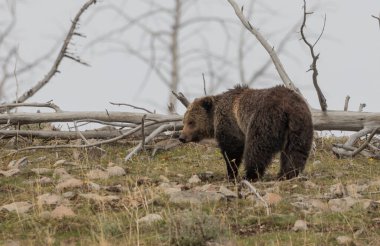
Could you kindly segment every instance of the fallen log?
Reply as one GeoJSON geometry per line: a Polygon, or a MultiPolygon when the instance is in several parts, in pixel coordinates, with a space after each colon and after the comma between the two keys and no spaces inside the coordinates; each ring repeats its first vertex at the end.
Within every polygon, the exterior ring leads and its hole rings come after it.
{"type": "Polygon", "coordinates": [[[176,115],[147,114],[143,113],[120,112],[108,111],[96,111],[92,112],[84,111],[79,111],[77,112],[67,112],[45,113],[18,113],[0,114],[0,124],[29,124],[51,122],[70,122],[82,120],[96,120],[108,122],[122,122],[140,124],[143,116],[146,115],[146,121],[168,121],[166,122],[182,121],[182,116],[176,115]]]}
{"type": "MultiPolygon", "coordinates": [[[[126,130],[121,130],[116,129],[112,130],[96,130],[74,131],[61,131],[39,130],[0,130],[0,136],[4,138],[8,138],[16,136],[29,137],[44,139],[64,139],[71,140],[80,139],[81,135],[87,139],[107,139],[114,138],[123,134],[126,130]]],[[[152,133],[156,129],[162,125],[167,123],[162,123],[154,125],[145,127],[144,133],[146,136],[152,133]]],[[[129,138],[141,138],[141,133],[140,131],[130,135],[129,138]]],[[[178,122],[175,126],[174,130],[181,130],[183,126],[182,122],[178,122]]]]}
{"type": "MultiPolygon", "coordinates": [[[[181,123],[178,127],[180,130],[183,116],[179,115],[143,114],[145,113],[115,112],[90,112],[87,111],[83,112],[68,112],[46,113],[22,113],[0,114],[0,124],[30,124],[50,122],[67,122],[91,120],[100,120],[106,122],[121,122],[139,124],[141,123],[141,119],[146,115],[145,121],[176,122],[181,123]]],[[[312,110],[312,113],[314,129],[319,131],[328,130],[351,131],[359,131],[366,127],[373,127],[380,126],[380,113],[345,111],[335,111],[331,110],[324,112],[320,110],[312,110]]],[[[0,131],[1,134],[5,134],[6,131],[0,131]]],[[[12,134],[10,131],[8,134],[12,134]]]]}

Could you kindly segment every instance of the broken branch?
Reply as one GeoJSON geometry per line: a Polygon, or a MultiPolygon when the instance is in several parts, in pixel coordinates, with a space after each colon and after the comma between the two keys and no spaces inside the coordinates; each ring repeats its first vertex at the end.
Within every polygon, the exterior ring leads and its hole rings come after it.
{"type": "Polygon", "coordinates": [[[241,184],[246,186],[251,192],[255,194],[255,195],[264,205],[266,209],[266,214],[269,215],[270,215],[271,211],[270,212],[270,208],[268,204],[265,200],[259,193],[255,187],[249,182],[247,180],[243,180],[242,179],[241,184]]]}
{"type": "Polygon", "coordinates": [[[5,108],[6,112],[7,111],[13,108],[20,107],[46,107],[54,109],[57,112],[64,112],[58,106],[50,101],[46,103],[16,103],[4,104],[0,105],[0,109],[5,108]]]}
{"type": "Polygon", "coordinates": [[[344,111],[348,111],[348,106],[350,98],[350,97],[348,94],[345,99],[344,110],[344,111]]]}
{"type": "Polygon", "coordinates": [[[120,103],[108,102],[112,105],[121,106],[128,106],[133,108],[136,109],[142,110],[148,113],[153,114],[155,113],[151,111],[144,108],[140,107],[125,103],[120,103]]]}
{"type": "Polygon", "coordinates": [[[172,93],[186,108],[188,107],[190,103],[186,97],[185,97],[183,93],[179,92],[178,95],[176,92],[172,91],[172,93]]]}
{"type": "MultiPolygon", "coordinates": [[[[169,123],[169,124],[162,125],[152,132],[144,141],[144,143],[147,143],[154,139],[156,136],[165,131],[170,129],[175,128],[175,125],[169,123]]],[[[142,141],[125,157],[124,161],[126,161],[130,160],[132,156],[133,156],[142,150],[143,146],[142,147],[143,142],[142,141]]]]}

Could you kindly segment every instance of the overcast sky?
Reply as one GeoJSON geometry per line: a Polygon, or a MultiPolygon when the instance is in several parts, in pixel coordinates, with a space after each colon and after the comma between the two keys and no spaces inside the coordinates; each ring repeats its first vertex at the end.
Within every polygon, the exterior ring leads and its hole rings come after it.
{"type": "MultiPolygon", "coordinates": [[[[129,103],[165,113],[169,90],[155,75],[151,76],[146,86],[140,87],[146,72],[146,65],[127,53],[117,49],[108,43],[99,43],[89,49],[88,43],[103,33],[126,22],[110,12],[99,10],[111,3],[117,5],[132,15],[146,10],[136,1],[109,0],[111,1],[100,1],[85,14],[79,30],[88,37],[83,40],[75,38],[75,49],[82,59],[90,63],[90,68],[65,59],[60,69],[61,73],[54,77],[51,82],[28,101],[41,102],[52,100],[64,110],[124,110],[131,110],[108,105],[108,101],[129,103]]],[[[318,65],[320,85],[326,97],[329,109],[342,109],[346,95],[351,95],[350,110],[357,110],[359,103],[367,103],[366,111],[380,111],[379,89],[380,85],[380,31],[379,24],[371,15],[380,15],[380,0],[315,1],[309,1],[309,6],[316,6],[314,15],[310,16],[307,30],[312,41],[322,28],[324,14],[327,18],[325,33],[316,47],[316,51],[321,53],[318,65]]],[[[20,55],[27,60],[32,60],[48,51],[62,40],[78,10],[85,1],[39,0],[23,0],[17,7],[17,24],[11,40],[18,45],[20,55]]],[[[300,19],[302,15],[302,0],[274,0],[270,1],[258,0],[254,9],[254,13],[250,18],[252,23],[267,37],[269,42],[276,48],[284,37],[300,19]]],[[[312,86],[311,73],[306,73],[311,62],[311,58],[305,44],[299,40],[299,32],[294,32],[287,43],[285,51],[279,55],[291,79],[301,90],[313,107],[318,107],[317,97],[312,86]]],[[[197,7],[190,10],[184,18],[189,18],[193,15],[204,16],[221,16],[227,19],[238,20],[227,1],[217,0],[203,0],[198,2],[197,7]]],[[[209,77],[205,67],[200,66],[184,77],[183,84],[180,88],[192,98],[203,95],[202,73],[206,73],[206,82],[209,77]]],[[[215,51],[223,49],[225,44],[223,32],[212,25],[200,31],[215,51]]],[[[34,72],[20,78],[20,93],[34,84],[46,74],[52,61],[51,59],[34,72]]],[[[251,63],[253,69],[260,63],[267,60],[268,56],[258,44],[246,64],[246,70],[251,63]]],[[[253,86],[258,88],[267,87],[281,83],[272,65],[268,76],[253,86]]],[[[221,92],[239,82],[238,70],[232,68],[225,77],[231,81],[219,87],[215,92],[221,92]]],[[[123,42],[136,42],[137,31],[132,30],[122,36],[123,42]]],[[[228,58],[235,63],[237,47],[231,46],[228,58]]],[[[9,86],[8,97],[15,95],[15,86],[9,86]]],[[[158,28],[163,23],[149,23],[152,28],[158,28]]],[[[256,43],[254,37],[247,34],[248,42],[256,43]]],[[[170,7],[172,1],[165,0],[161,3],[170,7]]],[[[239,4],[249,5],[249,1],[239,1],[239,4]]],[[[5,0],[0,0],[4,13],[5,0]]],[[[200,45],[195,41],[187,45],[200,45]]],[[[179,107],[178,111],[182,114],[183,108],[179,107]]],[[[15,83],[13,79],[10,84],[15,83]]]]}

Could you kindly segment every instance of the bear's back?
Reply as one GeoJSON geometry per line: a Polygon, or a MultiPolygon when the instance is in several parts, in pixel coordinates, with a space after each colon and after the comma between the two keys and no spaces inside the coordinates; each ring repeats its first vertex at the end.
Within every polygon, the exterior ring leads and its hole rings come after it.
{"type": "Polygon", "coordinates": [[[227,91],[219,96],[218,102],[219,106],[218,112],[224,117],[232,117],[241,130],[244,132],[247,127],[253,119],[258,120],[273,116],[282,117],[295,114],[304,114],[309,115],[310,113],[308,106],[301,96],[295,92],[283,86],[277,86],[265,89],[251,89],[245,86],[235,86],[235,88],[227,91]]]}

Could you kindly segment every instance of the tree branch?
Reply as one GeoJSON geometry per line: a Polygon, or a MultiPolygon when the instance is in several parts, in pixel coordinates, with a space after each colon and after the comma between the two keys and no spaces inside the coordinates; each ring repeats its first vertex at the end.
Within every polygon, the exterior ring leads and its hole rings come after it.
{"type": "Polygon", "coordinates": [[[128,106],[133,108],[136,109],[142,110],[148,113],[153,114],[155,113],[151,111],[141,107],[136,106],[129,104],[124,103],[120,103],[108,102],[112,105],[121,106],[128,106]]]}
{"type": "Polygon", "coordinates": [[[167,124],[162,125],[153,131],[149,136],[145,138],[144,142],[142,141],[125,157],[124,161],[127,161],[131,159],[132,157],[143,149],[143,144],[148,143],[152,140],[158,135],[163,132],[170,129],[174,128],[176,127],[172,124],[169,123],[167,124]]]}
{"type": "Polygon", "coordinates": [[[243,180],[242,182],[241,180],[241,185],[245,185],[250,191],[254,193],[259,200],[263,203],[266,209],[266,214],[269,215],[270,215],[271,211],[270,212],[270,208],[268,204],[265,200],[259,193],[255,187],[249,182],[247,180],[243,180]]]}
{"type": "Polygon", "coordinates": [[[6,111],[8,111],[13,108],[20,107],[46,107],[54,109],[57,112],[63,112],[58,106],[50,101],[46,103],[18,103],[4,104],[0,105],[0,109],[5,108],[6,111]]]}
{"type": "Polygon", "coordinates": [[[347,157],[351,158],[355,156],[360,153],[369,158],[375,158],[379,157],[368,152],[369,151],[364,151],[364,150],[369,144],[372,139],[378,131],[380,127],[379,126],[377,127],[365,127],[361,130],[356,133],[351,135],[349,138],[343,145],[339,144],[335,144],[332,150],[337,156],[342,157],[347,157]],[[372,133],[370,135],[367,139],[359,148],[355,148],[353,145],[363,136],[365,136],[370,133],[372,133]]]}
{"type": "Polygon", "coordinates": [[[67,57],[67,53],[68,47],[72,39],[76,32],[75,32],[79,21],[82,14],[92,5],[96,3],[96,0],[89,0],[88,2],[84,4],[77,14],[72,22],[72,24],[59,53],[53,65],[47,75],[40,81],[34,86],[14,101],[14,102],[21,103],[23,102],[32,96],[38,91],[45,85],[49,82],[52,77],[58,72],[59,65],[60,65],[64,57],[67,57]]]}
{"type": "Polygon", "coordinates": [[[372,17],[376,19],[379,23],[379,29],[380,27],[380,16],[378,17],[377,17],[373,15],[371,15],[372,17]]]}
{"type": "Polygon", "coordinates": [[[309,42],[307,40],[304,33],[304,29],[306,26],[307,15],[313,14],[311,13],[306,12],[306,0],[303,0],[304,4],[303,9],[303,21],[300,30],[301,35],[302,39],[309,48],[313,60],[309,71],[312,69],[313,73],[312,80],[313,78],[313,84],[316,90],[322,111],[326,111],[327,110],[327,106],[326,99],[323,94],[318,84],[317,78],[318,74],[317,65],[317,61],[319,58],[319,54],[315,55],[314,48],[315,46],[318,42],[323,34],[325,28],[326,20],[326,16],[325,14],[323,28],[319,36],[315,42],[316,43],[312,44],[309,42]]]}
{"type": "Polygon", "coordinates": [[[178,95],[176,92],[172,91],[172,93],[186,108],[188,107],[190,103],[186,97],[185,97],[183,93],[179,92],[178,95]]]}
{"type": "Polygon", "coordinates": [[[273,48],[262,35],[246,18],[243,14],[243,13],[237,4],[234,0],[226,0],[230,3],[239,19],[246,28],[249,31],[253,34],[262,45],[268,53],[270,56],[273,62],[280,77],[285,85],[289,88],[301,95],[301,93],[299,90],[293,83],[286,72],[279,58],[274,50],[274,46],[273,48]]]}

